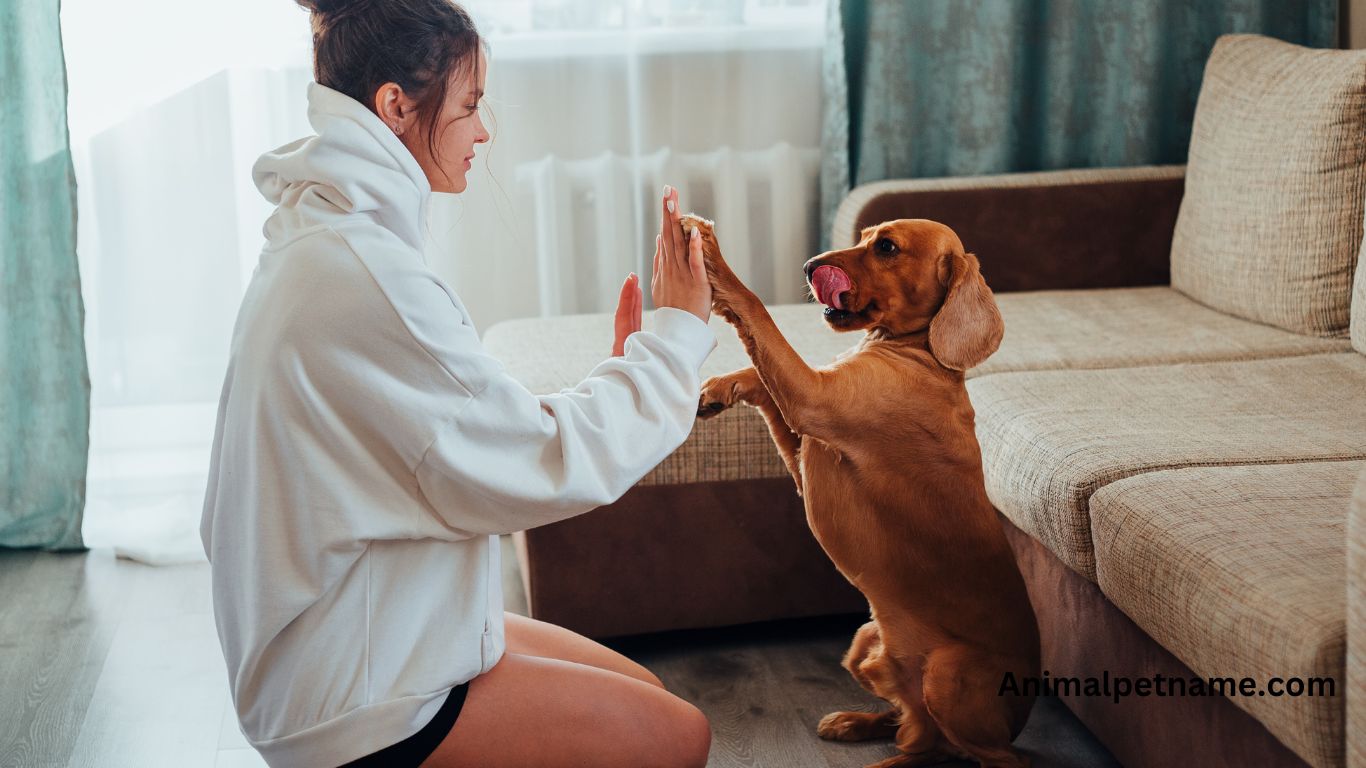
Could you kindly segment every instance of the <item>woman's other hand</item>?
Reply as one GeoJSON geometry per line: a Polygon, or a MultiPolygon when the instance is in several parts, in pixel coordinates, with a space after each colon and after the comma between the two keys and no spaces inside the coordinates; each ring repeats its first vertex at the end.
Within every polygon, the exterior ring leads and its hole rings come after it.
{"type": "Polygon", "coordinates": [[[624,342],[629,335],[641,329],[643,296],[637,275],[632,271],[623,284],[615,317],[615,339],[612,352],[613,357],[624,355],[624,342]]]}
{"type": "Polygon", "coordinates": [[[679,209],[676,189],[666,185],[662,205],[661,232],[657,237],[652,278],[652,297],[657,308],[668,306],[691,312],[705,322],[709,320],[711,309],[711,287],[704,267],[701,237],[689,232],[686,240],[679,222],[679,209]]]}

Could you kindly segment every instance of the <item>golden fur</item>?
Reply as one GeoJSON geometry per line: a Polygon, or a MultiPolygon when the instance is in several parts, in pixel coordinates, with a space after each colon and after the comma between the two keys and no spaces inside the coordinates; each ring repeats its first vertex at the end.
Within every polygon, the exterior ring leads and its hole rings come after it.
{"type": "Polygon", "coordinates": [[[822,254],[805,264],[808,278],[819,265],[835,265],[849,276],[844,313],[826,314],[836,331],[868,330],[863,341],[825,368],[807,366],[779,331],[761,302],[727,267],[709,221],[688,215],[682,222],[685,232],[696,224],[702,235],[715,312],[734,325],[754,366],[705,381],[697,415],[706,419],[741,401],[759,408],[804,501],[809,527],[835,565],[868,599],[872,619],[857,632],[843,664],[863,687],[892,706],[884,713],[835,712],[822,719],[817,732],[826,739],[855,740],[894,736],[900,754],[877,764],[878,768],[923,765],[966,756],[986,766],[1024,766],[1028,760],[1010,745],[1030,714],[1034,696],[998,695],[1008,672],[1020,683],[1039,674],[1039,632],[1020,571],[984,487],[981,457],[963,372],[995,352],[1003,333],[1003,323],[976,260],[950,228],[928,220],[898,220],[867,228],[855,247],[822,254]]]}

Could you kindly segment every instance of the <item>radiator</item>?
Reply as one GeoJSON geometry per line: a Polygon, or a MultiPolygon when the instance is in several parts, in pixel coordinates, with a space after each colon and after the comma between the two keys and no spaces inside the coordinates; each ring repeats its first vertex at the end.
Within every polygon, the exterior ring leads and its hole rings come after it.
{"type": "Polygon", "coordinates": [[[652,307],[649,284],[663,185],[677,186],[682,212],[694,212],[713,221],[724,255],[736,274],[767,303],[804,302],[806,291],[801,265],[814,254],[818,242],[819,150],[780,143],[765,150],[739,151],[725,148],[703,153],[677,153],[664,148],[650,155],[631,157],[610,153],[572,161],[553,155],[519,165],[515,170],[520,196],[530,204],[542,314],[548,316],[614,310],[622,282],[630,270],[640,274],[646,307],[652,307]]]}

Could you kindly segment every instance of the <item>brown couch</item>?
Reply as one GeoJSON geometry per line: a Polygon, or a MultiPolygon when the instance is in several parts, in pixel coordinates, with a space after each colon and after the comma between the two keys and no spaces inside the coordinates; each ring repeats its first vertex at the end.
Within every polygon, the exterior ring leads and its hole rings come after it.
{"type": "MultiPolygon", "coordinates": [[[[989,492],[1017,554],[1042,631],[1044,668],[1056,678],[1251,677],[1264,688],[1272,677],[1332,678],[1335,696],[1091,696],[1063,693],[1062,699],[1126,766],[1366,765],[1366,359],[1366,260],[1358,259],[1366,199],[1366,142],[1343,143],[1366,117],[1366,57],[1328,57],[1259,37],[1222,38],[1206,71],[1188,165],[875,183],[856,189],[839,209],[833,239],[840,248],[867,224],[911,215],[951,225],[979,258],[1007,325],[1002,348],[968,375],[989,492]],[[1342,88],[1295,88],[1297,73],[1306,83],[1342,82],[1342,88]]],[[[616,503],[570,520],[515,535],[531,615],[597,637],[866,610],[866,603],[830,566],[806,528],[802,507],[758,413],[742,407],[697,425],[687,443],[616,503]]],[[[598,361],[606,314],[504,322],[487,330],[485,344],[532,392],[552,392],[577,383],[598,361]]],[[[807,361],[823,365],[855,340],[825,328],[818,306],[771,306],[774,318],[807,361]]],[[[714,318],[721,344],[703,368],[706,376],[748,364],[733,331],[714,318]]]]}

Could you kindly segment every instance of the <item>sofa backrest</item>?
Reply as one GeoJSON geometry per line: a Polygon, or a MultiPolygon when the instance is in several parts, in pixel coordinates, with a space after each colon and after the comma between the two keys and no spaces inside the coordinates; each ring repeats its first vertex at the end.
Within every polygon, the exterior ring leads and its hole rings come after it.
{"type": "Polygon", "coordinates": [[[1175,227],[1171,257],[1173,287],[1205,305],[1245,318],[1305,334],[1342,337],[1348,334],[1354,271],[1363,236],[1363,211],[1366,206],[1366,50],[1310,49],[1259,35],[1224,35],[1217,40],[1206,66],[1194,118],[1184,196],[1175,227]]]}

